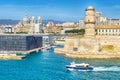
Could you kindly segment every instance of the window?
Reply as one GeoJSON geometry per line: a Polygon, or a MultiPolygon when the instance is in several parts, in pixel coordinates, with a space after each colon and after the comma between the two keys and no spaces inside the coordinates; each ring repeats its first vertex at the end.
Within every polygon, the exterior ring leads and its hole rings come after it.
{"type": "Polygon", "coordinates": [[[106,31],[107,33],[107,28],[106,31]]]}
{"type": "Polygon", "coordinates": [[[73,50],[74,51],[78,51],[78,48],[74,47],[73,50]]]}
{"type": "Polygon", "coordinates": [[[99,28],[99,33],[101,31],[99,28]]]}
{"type": "Polygon", "coordinates": [[[89,22],[90,22],[89,18],[88,21],[89,22]]]}
{"type": "Polygon", "coordinates": [[[102,31],[103,32],[104,32],[103,28],[102,31]]]}
{"type": "Polygon", "coordinates": [[[111,32],[111,29],[109,29],[109,32],[111,32]]]}

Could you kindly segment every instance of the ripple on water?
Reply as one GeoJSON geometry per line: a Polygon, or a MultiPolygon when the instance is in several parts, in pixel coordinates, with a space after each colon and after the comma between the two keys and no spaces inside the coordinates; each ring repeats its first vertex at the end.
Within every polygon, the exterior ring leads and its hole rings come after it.
{"type": "Polygon", "coordinates": [[[0,80],[111,80],[120,80],[120,62],[119,64],[120,59],[74,59],[65,57],[62,55],[54,54],[53,49],[49,49],[51,50],[40,51],[40,52],[29,55],[28,57],[22,60],[5,60],[0,60],[0,80]],[[77,63],[83,63],[83,62],[91,64],[93,67],[94,65],[94,70],[92,71],[86,72],[88,71],[67,71],[65,67],[66,65],[71,64],[69,63],[73,61],[75,61],[77,63]]]}

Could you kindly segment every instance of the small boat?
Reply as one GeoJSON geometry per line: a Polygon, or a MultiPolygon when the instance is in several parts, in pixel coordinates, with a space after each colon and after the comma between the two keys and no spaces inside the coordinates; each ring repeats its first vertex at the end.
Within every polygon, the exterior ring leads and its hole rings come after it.
{"type": "Polygon", "coordinates": [[[85,63],[77,64],[74,62],[72,62],[71,65],[67,65],[66,68],[69,70],[75,70],[88,71],[92,71],[93,70],[93,66],[89,66],[91,65],[85,63]]]}

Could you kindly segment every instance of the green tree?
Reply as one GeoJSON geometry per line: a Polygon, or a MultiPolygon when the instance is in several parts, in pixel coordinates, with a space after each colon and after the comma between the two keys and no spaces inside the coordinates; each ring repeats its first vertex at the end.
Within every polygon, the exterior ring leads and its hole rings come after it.
{"type": "Polygon", "coordinates": [[[82,35],[86,32],[85,31],[84,29],[75,29],[71,30],[66,30],[65,33],[77,33],[82,35]]]}

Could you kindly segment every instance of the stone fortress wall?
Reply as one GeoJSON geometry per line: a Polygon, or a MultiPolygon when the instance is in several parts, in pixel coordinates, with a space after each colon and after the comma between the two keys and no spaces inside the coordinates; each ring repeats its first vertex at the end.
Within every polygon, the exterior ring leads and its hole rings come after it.
{"type": "Polygon", "coordinates": [[[120,48],[119,50],[120,46],[120,42],[119,44],[120,40],[120,35],[119,37],[117,36],[112,36],[106,37],[108,36],[104,37],[106,36],[95,36],[95,38],[90,38],[92,39],[88,38],[84,38],[76,39],[72,38],[71,40],[71,38],[67,38],[65,43],[64,50],[71,52],[69,51],[75,51],[76,53],[83,54],[83,53],[86,54],[90,54],[88,52],[92,53],[93,54],[99,53],[98,54],[104,53],[111,54],[111,53],[120,54],[120,48]]]}
{"type": "Polygon", "coordinates": [[[106,36],[96,36],[96,38],[82,38],[78,39],[77,37],[77,39],[73,38],[67,38],[64,45],[65,45],[63,49],[55,49],[55,52],[58,53],[63,54],[69,57],[78,58],[120,58],[120,37],[116,36],[104,37],[106,36]]]}
{"type": "Polygon", "coordinates": [[[81,38],[66,38],[64,45],[64,48],[62,49],[55,49],[55,53],[58,53],[63,54],[69,57],[78,58],[120,58],[120,36],[118,35],[96,35],[95,32],[95,27],[94,12],[94,8],[90,6],[90,8],[89,6],[86,10],[85,25],[85,35],[81,38]]]}

